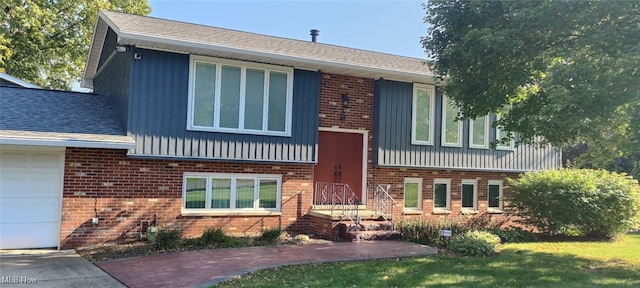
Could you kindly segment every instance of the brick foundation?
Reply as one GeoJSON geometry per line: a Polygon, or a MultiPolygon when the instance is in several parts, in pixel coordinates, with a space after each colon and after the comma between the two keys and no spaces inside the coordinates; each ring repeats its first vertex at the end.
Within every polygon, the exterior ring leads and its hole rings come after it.
{"type": "Polygon", "coordinates": [[[313,188],[312,181],[313,165],[238,163],[229,163],[171,160],[154,160],[127,158],[126,151],[120,150],[77,148],[67,148],[66,155],[62,210],[61,247],[66,248],[84,246],[116,240],[134,240],[139,232],[142,220],[152,220],[155,214],[159,226],[167,226],[178,227],[184,230],[185,236],[199,236],[206,227],[220,227],[228,233],[256,233],[265,228],[279,227],[291,230],[306,229],[309,224],[306,215],[311,206],[313,188]],[[282,178],[281,214],[273,216],[181,216],[183,172],[281,174],[282,178]],[[99,217],[99,224],[95,225],[90,222],[93,217],[99,217]]]}

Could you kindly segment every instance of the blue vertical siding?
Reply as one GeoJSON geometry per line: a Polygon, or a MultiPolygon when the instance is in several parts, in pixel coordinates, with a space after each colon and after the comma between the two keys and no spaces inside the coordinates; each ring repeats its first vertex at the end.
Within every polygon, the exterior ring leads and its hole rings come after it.
{"type": "MultiPolygon", "coordinates": [[[[409,167],[504,171],[523,171],[553,169],[560,167],[560,155],[553,147],[549,146],[542,147],[522,145],[512,150],[480,149],[469,148],[469,121],[465,120],[463,124],[463,147],[444,147],[440,145],[441,137],[443,97],[440,91],[436,89],[436,102],[433,145],[411,145],[413,83],[400,82],[380,79],[376,81],[374,100],[373,163],[378,166],[409,167]]],[[[495,140],[495,128],[490,128],[489,136],[491,141],[495,140]]],[[[495,116],[490,116],[490,123],[495,120],[495,116]]]]}
{"type": "Polygon", "coordinates": [[[116,53],[115,48],[117,35],[109,28],[106,36],[105,43],[101,54],[98,68],[98,72],[94,78],[93,83],[93,91],[94,93],[108,96],[117,112],[119,118],[119,122],[122,128],[130,132],[128,125],[129,105],[131,67],[132,53],[129,51],[122,53],[116,53]]]}
{"type": "Polygon", "coordinates": [[[129,155],[151,157],[174,157],[200,159],[242,161],[271,161],[291,163],[315,163],[318,123],[320,72],[294,70],[292,117],[292,137],[269,136],[195,131],[187,130],[189,63],[189,55],[136,48],[134,52],[139,54],[141,59],[133,60],[130,106],[130,127],[136,141],[136,148],[129,151],[129,155]]]}

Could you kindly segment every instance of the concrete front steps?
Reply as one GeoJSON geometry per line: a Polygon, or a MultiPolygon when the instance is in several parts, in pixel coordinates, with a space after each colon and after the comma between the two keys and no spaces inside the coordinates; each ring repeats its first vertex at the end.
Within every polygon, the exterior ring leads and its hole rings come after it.
{"type": "Polygon", "coordinates": [[[346,241],[356,241],[379,240],[401,240],[401,232],[393,230],[393,226],[388,221],[382,220],[362,220],[359,224],[347,223],[341,222],[338,226],[340,233],[340,239],[346,241]]]}

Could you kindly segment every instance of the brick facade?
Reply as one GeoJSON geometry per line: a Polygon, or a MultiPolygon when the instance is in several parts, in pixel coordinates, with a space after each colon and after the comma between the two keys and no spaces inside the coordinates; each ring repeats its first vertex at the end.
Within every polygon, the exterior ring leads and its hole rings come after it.
{"type": "MultiPolygon", "coordinates": [[[[517,173],[425,169],[405,168],[384,168],[376,167],[372,164],[373,134],[373,120],[374,80],[370,79],[331,74],[323,74],[321,80],[320,103],[320,127],[356,130],[365,130],[369,131],[367,143],[367,182],[392,185],[389,192],[398,204],[394,212],[396,218],[403,217],[414,217],[418,216],[439,218],[448,217],[457,217],[461,211],[461,179],[477,180],[478,211],[486,211],[488,198],[488,180],[502,180],[505,189],[507,185],[505,178],[516,177],[517,173]],[[435,178],[451,179],[451,210],[449,214],[433,213],[433,182],[435,178]],[[403,192],[404,178],[422,178],[421,212],[403,213],[404,196],[403,192]],[[343,93],[347,93],[350,99],[349,108],[345,112],[346,120],[341,120],[339,116],[342,111],[340,97],[343,93]]],[[[494,218],[501,218],[502,214],[493,214],[494,218]]],[[[509,193],[507,188],[504,193],[509,193]]]]}
{"type": "Polygon", "coordinates": [[[172,160],[140,159],[126,157],[126,151],[120,150],[80,148],[67,148],[66,153],[62,213],[61,244],[62,248],[85,246],[115,240],[136,239],[142,220],[152,220],[156,214],[158,226],[170,226],[183,228],[185,236],[199,236],[206,227],[219,227],[230,233],[252,233],[259,232],[264,228],[280,227],[292,230],[306,229],[309,225],[306,215],[311,207],[313,166],[293,164],[225,163],[215,162],[172,160]],[[282,190],[281,215],[267,216],[181,216],[183,172],[278,174],[282,175],[282,190]],[[90,222],[93,217],[99,217],[99,222],[96,226],[90,222]]]}
{"type": "MultiPolygon", "coordinates": [[[[67,148],[66,153],[62,215],[61,244],[63,248],[84,246],[116,240],[135,239],[143,220],[152,220],[155,214],[159,226],[170,226],[183,228],[186,236],[199,236],[206,227],[220,227],[228,233],[250,233],[259,232],[264,228],[280,227],[286,229],[330,235],[335,235],[329,222],[321,219],[310,219],[308,213],[312,207],[313,181],[313,165],[304,164],[254,163],[199,161],[132,158],[126,156],[126,151],[120,150],[81,148],[67,148]],[[274,174],[282,175],[281,214],[266,216],[233,215],[215,216],[181,216],[183,175],[187,172],[274,174]],[[98,225],[90,223],[93,217],[99,217],[98,225]]],[[[420,216],[439,218],[460,215],[461,179],[478,179],[478,211],[485,211],[487,207],[487,180],[503,180],[518,174],[493,172],[392,168],[379,168],[372,165],[372,144],[374,79],[328,74],[323,74],[321,79],[319,117],[320,127],[336,129],[368,130],[367,149],[367,182],[391,185],[390,193],[398,203],[395,213],[395,218],[420,216]],[[405,177],[422,178],[422,208],[419,213],[403,214],[403,185],[405,177]],[[433,178],[451,179],[451,214],[433,214],[433,178]],[[340,116],[343,112],[341,97],[346,92],[350,97],[349,107],[344,112],[346,119],[341,121],[340,116]]]]}

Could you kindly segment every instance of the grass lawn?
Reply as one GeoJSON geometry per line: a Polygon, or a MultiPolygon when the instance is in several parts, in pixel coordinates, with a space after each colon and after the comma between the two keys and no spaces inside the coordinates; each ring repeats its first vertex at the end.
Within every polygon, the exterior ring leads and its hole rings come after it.
{"type": "Polygon", "coordinates": [[[640,287],[640,234],[629,234],[615,242],[542,242],[500,245],[498,256],[486,258],[462,257],[440,254],[434,256],[389,260],[378,260],[354,262],[288,266],[266,270],[245,275],[241,278],[222,283],[216,287],[626,287],[640,287]]]}

